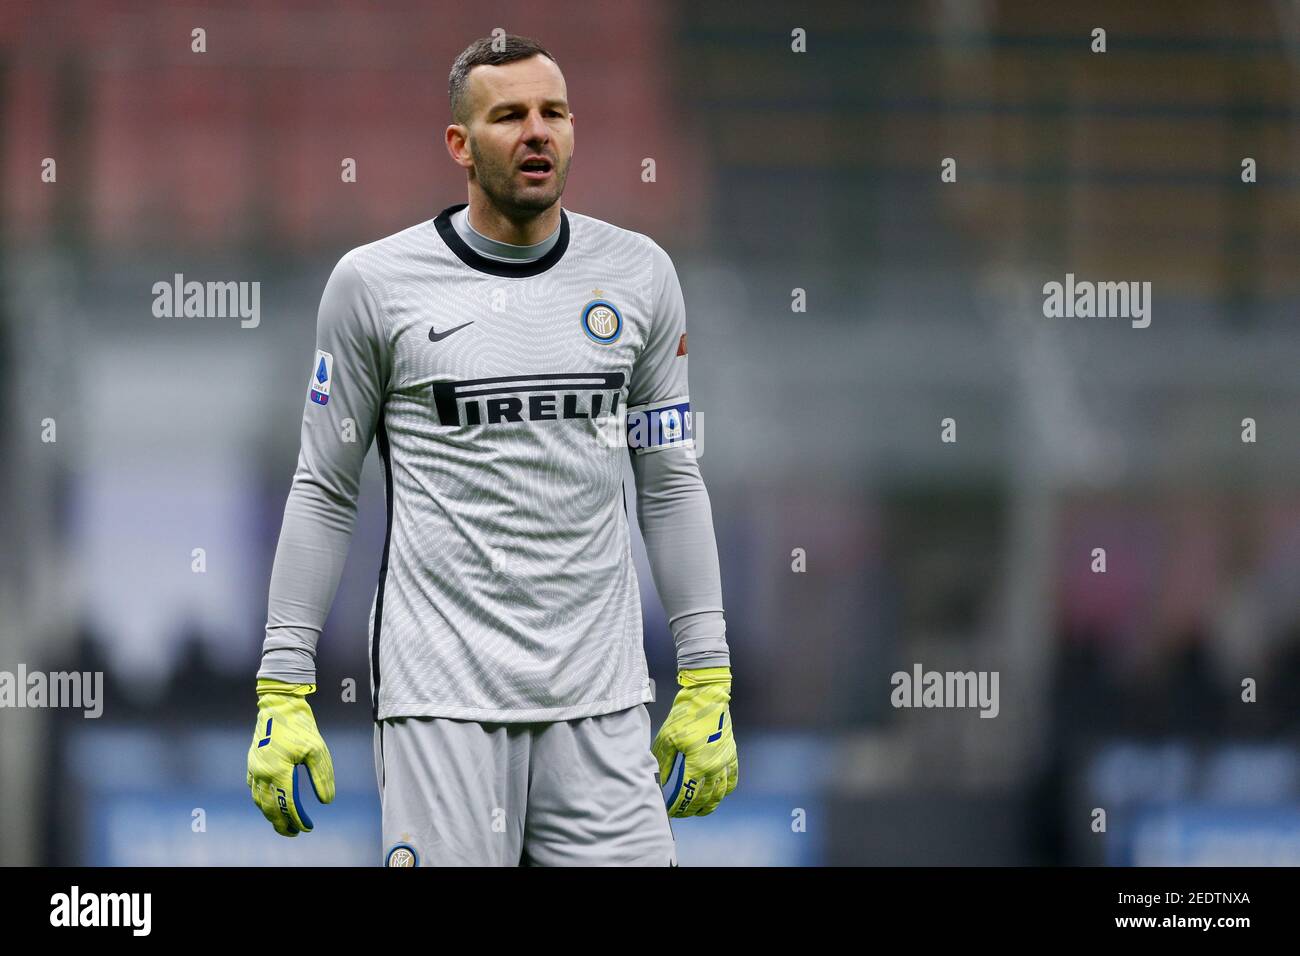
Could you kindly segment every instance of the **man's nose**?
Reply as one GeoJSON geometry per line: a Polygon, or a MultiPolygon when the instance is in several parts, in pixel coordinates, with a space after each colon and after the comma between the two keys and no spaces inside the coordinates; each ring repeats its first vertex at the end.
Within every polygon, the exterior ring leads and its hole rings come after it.
{"type": "Polygon", "coordinates": [[[529,111],[524,129],[524,136],[528,141],[549,139],[549,130],[539,111],[529,111]]]}

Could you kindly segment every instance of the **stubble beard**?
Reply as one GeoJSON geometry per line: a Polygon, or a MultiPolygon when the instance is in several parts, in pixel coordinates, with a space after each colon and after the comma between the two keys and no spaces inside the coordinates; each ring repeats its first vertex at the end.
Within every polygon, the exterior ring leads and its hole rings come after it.
{"type": "Polygon", "coordinates": [[[496,208],[509,218],[524,218],[547,210],[559,200],[565,187],[571,157],[561,166],[558,162],[553,165],[553,174],[551,187],[543,191],[526,187],[522,188],[515,182],[513,162],[503,166],[485,157],[471,139],[469,146],[474,162],[475,177],[481,188],[496,208]]]}

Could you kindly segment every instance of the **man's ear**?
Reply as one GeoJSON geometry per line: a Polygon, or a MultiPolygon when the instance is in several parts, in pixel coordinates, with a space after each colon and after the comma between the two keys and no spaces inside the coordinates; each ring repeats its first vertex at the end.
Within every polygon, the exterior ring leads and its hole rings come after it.
{"type": "Polygon", "coordinates": [[[470,169],[473,164],[471,155],[467,145],[468,137],[468,128],[459,124],[452,124],[445,129],[445,144],[452,159],[463,168],[470,169]]]}

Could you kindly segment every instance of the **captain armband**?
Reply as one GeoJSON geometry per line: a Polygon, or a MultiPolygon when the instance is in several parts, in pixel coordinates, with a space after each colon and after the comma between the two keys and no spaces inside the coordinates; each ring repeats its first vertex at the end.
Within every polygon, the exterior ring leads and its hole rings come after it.
{"type": "Polygon", "coordinates": [[[688,396],[628,408],[626,414],[626,438],[629,449],[636,454],[667,447],[694,448],[694,438],[692,413],[688,396]]]}

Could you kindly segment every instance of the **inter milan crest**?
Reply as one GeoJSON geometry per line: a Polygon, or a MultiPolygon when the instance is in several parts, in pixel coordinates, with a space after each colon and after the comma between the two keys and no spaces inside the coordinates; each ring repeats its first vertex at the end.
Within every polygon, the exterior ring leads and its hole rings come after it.
{"type": "Polygon", "coordinates": [[[407,844],[396,844],[387,852],[385,863],[385,867],[418,867],[418,856],[414,848],[407,844]]]}
{"type": "Polygon", "coordinates": [[[614,305],[603,299],[595,299],[584,306],[582,313],[582,322],[583,328],[588,337],[597,343],[607,345],[617,340],[622,331],[623,321],[620,313],[614,305]]]}

